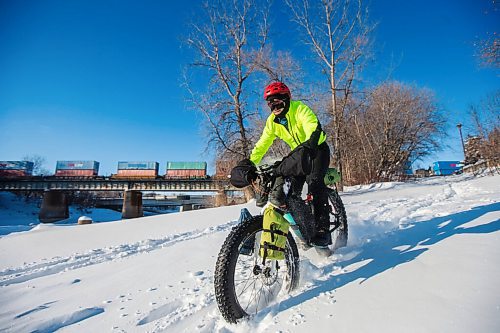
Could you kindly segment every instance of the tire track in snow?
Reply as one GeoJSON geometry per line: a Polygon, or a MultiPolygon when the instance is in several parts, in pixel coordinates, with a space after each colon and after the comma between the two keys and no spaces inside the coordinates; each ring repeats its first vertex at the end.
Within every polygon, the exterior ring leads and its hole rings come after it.
{"type": "Polygon", "coordinates": [[[160,249],[174,245],[179,242],[196,239],[208,235],[215,233],[229,231],[238,221],[231,221],[225,224],[210,227],[201,231],[198,230],[171,235],[158,239],[149,239],[130,244],[122,244],[117,246],[94,249],[82,254],[78,253],[65,257],[55,257],[51,259],[32,263],[15,268],[10,268],[0,272],[0,286],[6,286],[12,284],[20,283],[41,277],[59,273],[64,271],[71,270],[102,263],[117,260],[131,256],[160,249]]]}

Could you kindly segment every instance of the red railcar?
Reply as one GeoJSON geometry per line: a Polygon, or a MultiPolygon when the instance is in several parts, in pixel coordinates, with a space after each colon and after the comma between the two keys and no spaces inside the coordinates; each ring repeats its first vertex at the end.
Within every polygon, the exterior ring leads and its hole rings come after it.
{"type": "Polygon", "coordinates": [[[182,170],[180,169],[177,169],[173,170],[166,170],[165,178],[170,179],[180,179],[201,178],[206,178],[207,176],[206,174],[206,170],[194,169],[186,169],[182,170]]]}
{"type": "Polygon", "coordinates": [[[57,170],[56,171],[55,176],[60,177],[92,177],[97,176],[97,170],[93,169],[76,169],[72,170],[68,169],[59,169],[57,170]]]}
{"type": "Polygon", "coordinates": [[[8,178],[27,177],[32,176],[32,174],[26,170],[0,170],[0,177],[3,178],[8,178]]]}
{"type": "Polygon", "coordinates": [[[155,178],[159,175],[157,170],[123,170],[119,169],[116,175],[113,175],[113,178],[155,178]]]}

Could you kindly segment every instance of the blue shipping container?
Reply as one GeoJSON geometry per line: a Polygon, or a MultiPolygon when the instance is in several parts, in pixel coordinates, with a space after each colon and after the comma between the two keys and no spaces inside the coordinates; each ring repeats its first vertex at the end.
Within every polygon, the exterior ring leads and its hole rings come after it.
{"type": "Polygon", "coordinates": [[[132,162],[118,162],[118,170],[154,170],[158,171],[159,167],[159,163],[157,162],[145,161],[146,162],[140,161],[134,161],[132,162]]]}
{"type": "Polygon", "coordinates": [[[57,161],[56,168],[56,170],[93,170],[98,171],[99,167],[99,162],[95,161],[57,161]]]}
{"type": "Polygon", "coordinates": [[[449,175],[453,174],[461,169],[462,165],[459,161],[438,161],[433,163],[433,170],[435,175],[449,175]]]}
{"type": "Polygon", "coordinates": [[[27,172],[25,173],[31,174],[33,170],[34,166],[34,163],[29,161],[0,161],[0,170],[23,170],[27,172]]]}

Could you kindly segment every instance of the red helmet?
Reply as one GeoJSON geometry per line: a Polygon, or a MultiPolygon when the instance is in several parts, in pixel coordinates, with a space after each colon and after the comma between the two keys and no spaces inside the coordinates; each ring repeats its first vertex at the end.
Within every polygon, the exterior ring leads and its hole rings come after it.
{"type": "Polygon", "coordinates": [[[289,89],[284,83],[280,82],[273,82],[266,87],[264,91],[264,99],[266,99],[270,96],[273,95],[277,95],[286,94],[291,100],[291,93],[289,89]]]}

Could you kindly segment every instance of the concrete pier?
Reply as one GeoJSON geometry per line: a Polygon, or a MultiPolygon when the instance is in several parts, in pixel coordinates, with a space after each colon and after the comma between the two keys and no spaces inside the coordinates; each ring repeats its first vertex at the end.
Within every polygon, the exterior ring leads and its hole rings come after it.
{"type": "Polygon", "coordinates": [[[122,212],[122,218],[125,219],[143,217],[142,194],[142,192],[134,190],[125,190],[124,193],[122,212]]]}
{"type": "Polygon", "coordinates": [[[223,190],[219,191],[218,191],[215,198],[215,207],[227,206],[227,195],[225,191],[223,190]]]}
{"type": "Polygon", "coordinates": [[[52,190],[45,190],[41,207],[39,214],[39,221],[43,223],[51,223],[69,218],[69,214],[68,201],[66,196],[64,192],[60,191],[52,190]]]}

